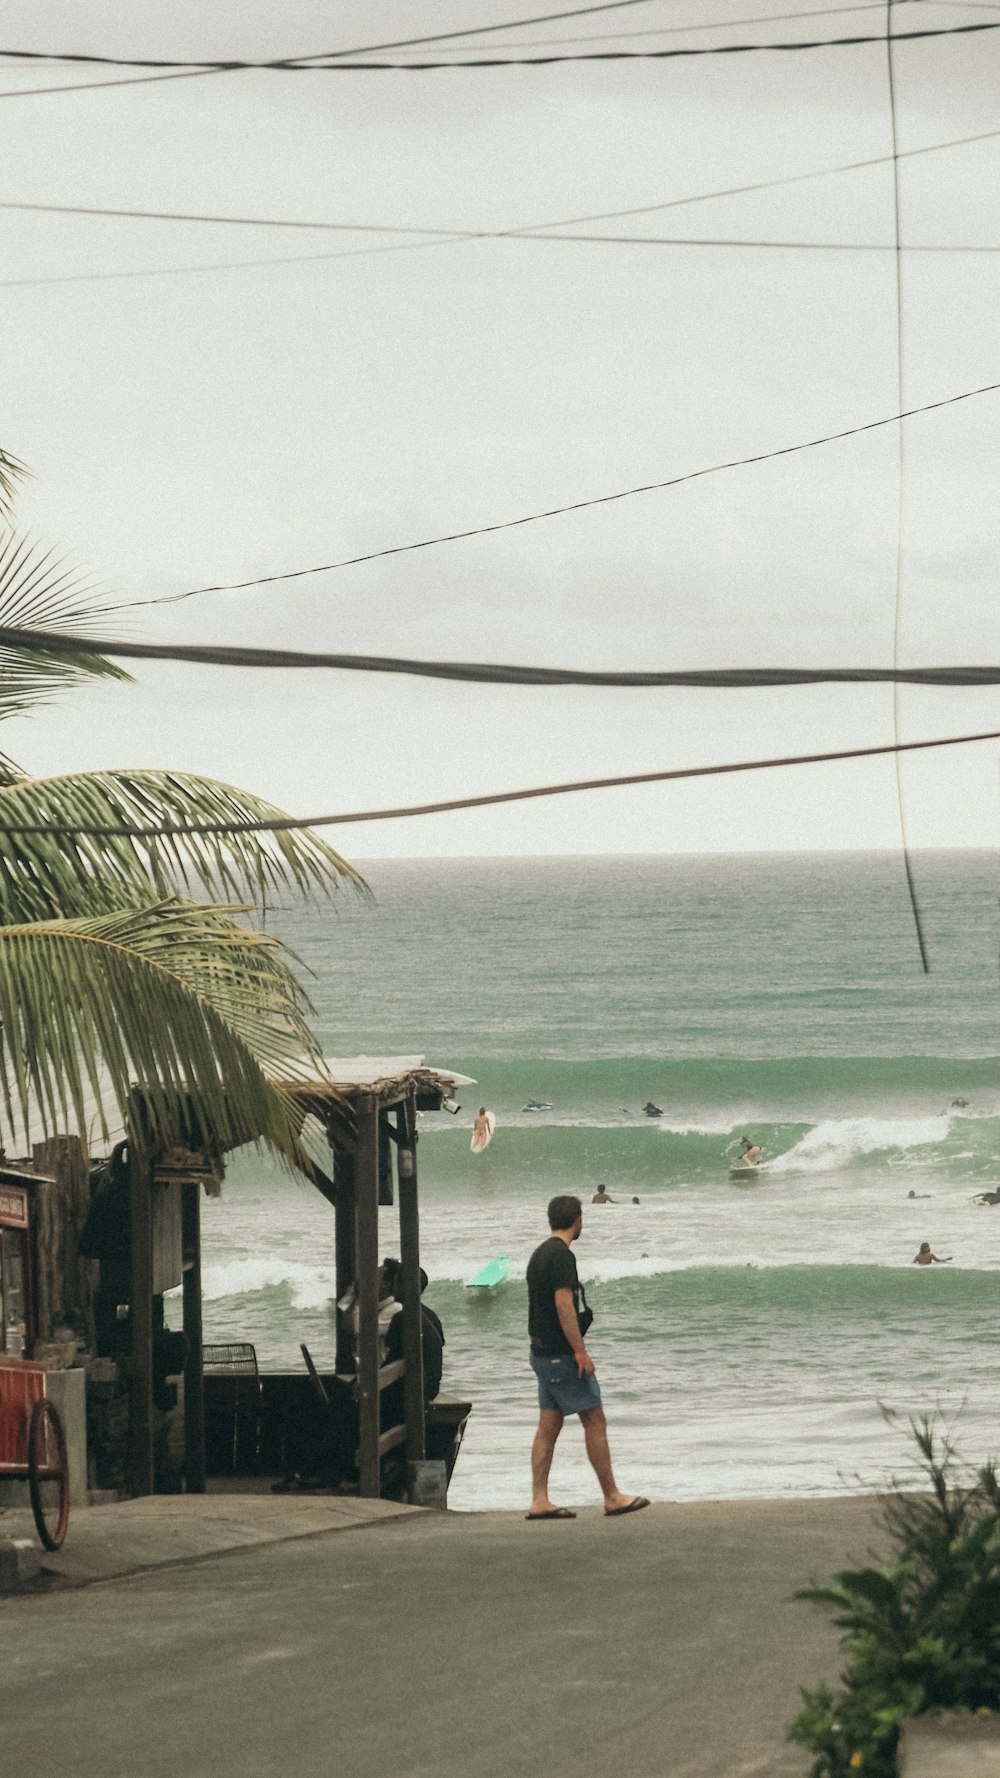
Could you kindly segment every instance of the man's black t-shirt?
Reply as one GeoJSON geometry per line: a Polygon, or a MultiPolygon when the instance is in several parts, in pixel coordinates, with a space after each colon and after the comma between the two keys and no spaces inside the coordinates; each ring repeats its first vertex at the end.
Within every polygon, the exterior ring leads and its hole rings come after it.
{"type": "Polygon", "coordinates": [[[529,1305],[529,1334],[532,1348],[542,1354],[563,1355],[573,1350],[562,1329],[555,1306],[554,1295],[558,1289],[571,1289],[574,1305],[579,1315],[579,1284],[575,1258],[567,1244],[556,1236],[552,1236],[537,1248],[530,1258],[527,1269],[529,1305]]]}

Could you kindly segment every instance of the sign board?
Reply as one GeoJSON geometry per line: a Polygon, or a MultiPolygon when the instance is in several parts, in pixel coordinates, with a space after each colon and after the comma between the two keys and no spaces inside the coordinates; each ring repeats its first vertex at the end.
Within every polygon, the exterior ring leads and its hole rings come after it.
{"type": "Polygon", "coordinates": [[[28,1198],[25,1190],[0,1183],[0,1225],[26,1229],[28,1225],[28,1198]]]}

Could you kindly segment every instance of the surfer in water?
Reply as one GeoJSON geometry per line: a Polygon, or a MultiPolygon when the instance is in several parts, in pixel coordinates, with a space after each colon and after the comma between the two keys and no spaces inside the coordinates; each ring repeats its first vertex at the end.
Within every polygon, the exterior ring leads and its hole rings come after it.
{"type": "Polygon", "coordinates": [[[929,1243],[925,1241],[921,1243],[919,1251],[912,1263],[925,1266],[935,1263],[949,1263],[954,1256],[938,1257],[932,1251],[929,1243]]]}
{"type": "Polygon", "coordinates": [[[474,1138],[479,1138],[481,1145],[485,1146],[492,1134],[492,1127],[489,1121],[489,1115],[485,1106],[481,1106],[475,1119],[473,1132],[474,1138]]]}
{"type": "Polygon", "coordinates": [[[643,1108],[644,1114],[648,1117],[659,1117],[663,1115],[662,1108],[658,1107],[653,1101],[649,1100],[643,1108]]]}
{"type": "Polygon", "coordinates": [[[605,1204],[618,1202],[608,1193],[604,1184],[600,1184],[597,1189],[591,1200],[592,1204],[605,1204]]]}
{"type": "Polygon", "coordinates": [[[747,1165],[756,1165],[760,1162],[763,1152],[761,1145],[755,1143],[745,1134],[740,1140],[738,1160],[747,1165]]]}

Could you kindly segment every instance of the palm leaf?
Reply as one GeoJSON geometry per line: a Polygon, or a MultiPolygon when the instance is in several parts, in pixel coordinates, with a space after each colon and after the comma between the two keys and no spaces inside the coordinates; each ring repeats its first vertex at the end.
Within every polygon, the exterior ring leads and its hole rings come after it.
{"type": "MultiPolygon", "coordinates": [[[[0,536],[0,624],[8,627],[50,629],[73,632],[95,621],[92,584],[52,551],[12,531],[0,536]]],[[[99,654],[82,650],[66,655],[25,649],[1,648],[0,653],[0,719],[22,714],[51,699],[57,692],[86,678],[109,678],[128,681],[131,677],[122,669],[99,654]]],[[[7,765],[7,779],[15,769],[7,765]]]]}
{"type": "Polygon", "coordinates": [[[178,1101],[187,1102],[199,1126],[226,1147],[259,1138],[294,1163],[302,1159],[297,1136],[302,1120],[287,1089],[323,1071],[304,1019],[305,1001],[278,942],[240,926],[229,911],[173,900],[87,919],[57,920],[0,928],[0,1088],[11,1134],[40,1124],[46,1135],[75,1129],[86,1142],[95,1099],[105,1135],[112,1104],[124,1121],[133,1084],[141,1083],[150,1137],[157,1143],[176,1138],[178,1101]]]}
{"type": "Polygon", "coordinates": [[[367,893],[364,882],[344,859],[316,835],[308,833],[194,835],[153,839],[75,834],[65,830],[83,826],[158,826],[166,824],[236,823],[280,818],[281,811],[257,796],[205,778],[166,771],[101,771],[37,781],[23,780],[0,787],[0,919],[14,922],[89,914],[121,907],[135,900],[136,887],[164,896],[195,883],[208,893],[236,899],[262,899],[268,888],[291,887],[303,893],[329,893],[341,882],[367,893]],[[4,830],[37,825],[48,830],[37,834],[4,830]]]}
{"type": "Polygon", "coordinates": [[[26,466],[8,452],[0,449],[0,519],[9,520],[11,516],[16,489],[18,482],[28,478],[31,473],[26,466]]]}

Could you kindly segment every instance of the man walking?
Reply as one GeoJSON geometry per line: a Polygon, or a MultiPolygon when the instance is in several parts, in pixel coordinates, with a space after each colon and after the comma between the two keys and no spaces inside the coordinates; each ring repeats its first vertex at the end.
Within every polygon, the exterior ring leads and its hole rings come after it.
{"type": "Polygon", "coordinates": [[[583,1230],[581,1200],[569,1195],[556,1197],[547,1205],[551,1236],[536,1249],[528,1263],[530,1362],[538,1381],[540,1418],[532,1449],[532,1503],[527,1519],[572,1519],[577,1515],[565,1507],[554,1507],[548,1495],[548,1480],[556,1442],[567,1415],[579,1415],[583,1428],[587,1454],[602,1489],[606,1517],[639,1511],[650,1504],[646,1497],[625,1495],[617,1488],[612,1469],[605,1417],[593,1361],[585,1348],[584,1337],[593,1317],[585,1301],[581,1315],[581,1288],[571,1247],[583,1230]]]}

